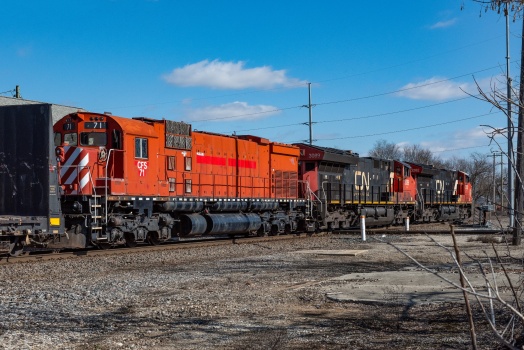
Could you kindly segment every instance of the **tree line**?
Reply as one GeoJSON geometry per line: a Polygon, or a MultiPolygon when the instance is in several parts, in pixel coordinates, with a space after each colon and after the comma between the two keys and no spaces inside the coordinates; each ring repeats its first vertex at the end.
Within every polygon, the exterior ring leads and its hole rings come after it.
{"type": "Polygon", "coordinates": [[[473,187],[473,198],[475,202],[492,202],[495,189],[495,204],[500,206],[505,195],[506,172],[502,170],[502,176],[500,173],[500,159],[496,160],[495,179],[493,175],[494,171],[492,155],[478,152],[473,152],[467,157],[458,157],[454,156],[448,159],[443,159],[430,150],[417,144],[405,146],[401,146],[383,139],[376,141],[373,147],[369,152],[369,156],[385,159],[393,159],[420,164],[432,165],[437,168],[465,171],[470,177],[470,181],[473,187]]]}

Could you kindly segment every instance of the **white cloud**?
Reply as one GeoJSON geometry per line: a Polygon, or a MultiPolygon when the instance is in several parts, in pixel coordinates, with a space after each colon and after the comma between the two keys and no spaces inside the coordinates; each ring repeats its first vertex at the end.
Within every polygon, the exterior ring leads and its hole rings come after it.
{"type": "Polygon", "coordinates": [[[280,112],[277,107],[266,105],[257,105],[251,106],[244,102],[240,102],[236,101],[236,102],[215,106],[211,106],[203,108],[190,110],[191,111],[186,112],[186,116],[192,121],[222,121],[220,122],[228,121],[251,120],[260,119],[277,114],[280,112]]]}
{"type": "MultiPolygon", "coordinates": [[[[485,146],[489,144],[490,140],[488,135],[493,129],[480,126],[478,126],[473,128],[456,131],[441,139],[430,141],[424,141],[419,144],[424,148],[429,149],[437,155],[446,158],[460,153],[467,154],[474,152],[485,152],[487,148],[479,146],[485,146]]],[[[497,142],[504,142],[501,135],[497,142]]],[[[497,148],[496,142],[492,144],[493,149],[497,148]]]]}
{"type": "Polygon", "coordinates": [[[465,83],[456,83],[441,77],[433,77],[422,82],[410,83],[400,88],[401,91],[396,94],[399,96],[419,100],[443,100],[460,97],[465,97],[465,91],[471,93],[475,93],[474,88],[471,84],[465,83]]]}
{"type": "Polygon", "coordinates": [[[305,86],[306,82],[293,78],[286,77],[286,70],[274,70],[270,67],[266,66],[251,68],[245,68],[245,62],[241,61],[235,62],[222,62],[218,60],[204,60],[193,64],[189,64],[181,68],[175,68],[171,73],[163,75],[163,79],[169,83],[180,86],[196,86],[213,88],[218,89],[234,89],[257,88],[272,88],[276,86],[295,87],[299,85],[305,86]]]}
{"type": "Polygon", "coordinates": [[[430,26],[430,29],[435,29],[446,28],[454,25],[457,21],[457,20],[458,19],[454,18],[446,21],[440,21],[430,26]]]}

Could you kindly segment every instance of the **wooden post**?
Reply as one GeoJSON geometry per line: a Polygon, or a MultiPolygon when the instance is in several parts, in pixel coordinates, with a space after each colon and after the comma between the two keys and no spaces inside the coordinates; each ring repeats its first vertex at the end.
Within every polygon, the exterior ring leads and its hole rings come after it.
{"type": "Polygon", "coordinates": [[[475,350],[477,349],[476,336],[472,313],[467,292],[464,289],[466,289],[464,276],[462,270],[462,266],[460,256],[460,254],[456,240],[454,229],[454,225],[450,225],[450,230],[453,241],[455,252],[460,274],[460,279],[461,287],[463,288],[463,294],[465,302],[468,318],[470,330],[470,335],[472,344],[472,348],[475,350]]]}

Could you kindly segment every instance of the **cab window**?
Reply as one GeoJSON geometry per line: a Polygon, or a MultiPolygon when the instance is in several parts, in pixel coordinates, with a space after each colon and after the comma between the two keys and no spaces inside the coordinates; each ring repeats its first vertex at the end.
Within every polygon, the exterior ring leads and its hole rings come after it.
{"type": "Polygon", "coordinates": [[[77,146],[77,134],[75,133],[66,133],[68,134],[64,134],[64,138],[63,143],[67,145],[73,146],[77,146]]]}
{"type": "Polygon", "coordinates": [[[148,157],[148,139],[146,138],[135,138],[135,158],[147,159],[148,157]]]}
{"type": "Polygon", "coordinates": [[[315,163],[313,162],[306,162],[305,165],[305,171],[307,172],[316,170],[315,169],[315,163]]]}
{"type": "Polygon", "coordinates": [[[105,146],[107,143],[107,138],[105,133],[97,132],[82,132],[80,135],[80,141],[81,145],[86,146],[105,146]]]}

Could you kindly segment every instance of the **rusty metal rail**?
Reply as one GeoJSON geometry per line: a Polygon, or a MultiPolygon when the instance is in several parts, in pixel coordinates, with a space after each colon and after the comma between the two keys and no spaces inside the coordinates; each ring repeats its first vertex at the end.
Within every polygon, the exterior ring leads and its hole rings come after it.
{"type": "MultiPolygon", "coordinates": [[[[176,250],[179,249],[191,249],[204,247],[237,244],[251,244],[284,240],[299,239],[308,237],[310,235],[302,234],[300,235],[289,235],[261,237],[241,237],[213,239],[178,241],[166,243],[154,246],[148,245],[142,245],[131,248],[88,249],[74,250],[66,250],[58,252],[44,252],[38,253],[34,252],[15,257],[10,257],[6,256],[0,257],[0,265],[5,265],[19,263],[31,263],[43,261],[56,260],[72,258],[92,257],[131,254],[137,254],[150,252],[176,250]]],[[[324,235],[321,233],[312,236],[319,236],[324,235]]]]}

